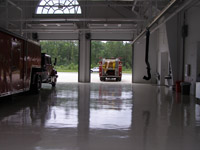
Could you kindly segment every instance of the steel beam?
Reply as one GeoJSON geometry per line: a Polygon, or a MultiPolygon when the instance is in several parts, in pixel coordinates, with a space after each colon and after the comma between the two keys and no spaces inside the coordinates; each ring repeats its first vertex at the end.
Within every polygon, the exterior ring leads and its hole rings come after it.
{"type": "Polygon", "coordinates": [[[21,19],[23,20],[15,19],[10,19],[10,21],[17,22],[17,21],[32,22],[81,22],[85,21],[90,22],[142,22],[145,20],[143,19],[126,18],[107,18],[109,19],[103,18],[31,18],[27,19],[21,19]]]}
{"type": "Polygon", "coordinates": [[[138,0],[134,0],[134,3],[132,7],[132,11],[134,12],[136,10],[134,10],[136,6],[138,0]]]}
{"type": "MultiPolygon", "coordinates": [[[[102,33],[106,32],[105,33],[109,32],[114,33],[133,33],[137,31],[134,29],[45,29],[37,28],[35,29],[23,29],[22,32],[25,33],[31,33],[35,32],[40,33],[52,33],[50,32],[55,33],[55,32],[60,33],[71,33],[83,31],[92,32],[104,32],[102,33]]],[[[14,32],[18,32],[20,30],[16,29],[11,30],[14,32]]]]}

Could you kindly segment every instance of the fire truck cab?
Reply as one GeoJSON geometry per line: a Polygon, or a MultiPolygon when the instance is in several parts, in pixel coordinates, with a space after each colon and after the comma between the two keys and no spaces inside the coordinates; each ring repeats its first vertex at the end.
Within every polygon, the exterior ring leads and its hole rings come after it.
{"type": "Polygon", "coordinates": [[[117,82],[118,81],[121,81],[122,75],[122,63],[120,59],[121,58],[102,58],[99,62],[99,76],[101,81],[105,81],[107,77],[108,78],[115,78],[117,82]]]}
{"type": "Polygon", "coordinates": [[[47,53],[41,53],[41,70],[42,68],[41,75],[42,83],[49,83],[54,87],[55,87],[57,80],[57,76],[58,78],[57,72],[54,67],[55,64],[56,66],[56,58],[54,64],[52,64],[51,56],[46,54],[47,53]]]}

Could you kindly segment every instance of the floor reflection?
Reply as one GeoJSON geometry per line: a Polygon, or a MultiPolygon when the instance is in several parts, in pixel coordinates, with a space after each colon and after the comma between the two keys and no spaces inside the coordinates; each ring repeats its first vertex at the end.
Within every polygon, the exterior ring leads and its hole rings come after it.
{"type": "Polygon", "coordinates": [[[39,95],[34,95],[25,94],[14,96],[12,100],[0,100],[0,149],[7,150],[12,150],[16,149],[25,150],[105,150],[130,150],[134,149],[139,150],[183,150],[190,149],[195,150],[199,149],[200,131],[200,106],[197,100],[192,96],[183,95],[171,91],[165,87],[159,87],[150,85],[130,84],[105,84],[95,83],[91,84],[75,83],[59,83],[55,89],[48,85],[44,85],[39,95]]]}
{"type": "Polygon", "coordinates": [[[131,85],[128,86],[127,85],[125,89],[124,86],[120,85],[121,84],[113,86],[111,83],[111,85],[103,84],[95,84],[91,87],[96,89],[91,92],[91,97],[90,95],[91,100],[90,109],[90,128],[103,129],[128,129],[131,125],[132,101],[132,94],[131,85]]]}

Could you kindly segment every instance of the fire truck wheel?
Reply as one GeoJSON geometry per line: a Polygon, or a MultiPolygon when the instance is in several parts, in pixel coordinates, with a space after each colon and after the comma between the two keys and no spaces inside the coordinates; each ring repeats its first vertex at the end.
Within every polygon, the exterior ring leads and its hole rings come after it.
{"type": "Polygon", "coordinates": [[[106,78],[104,77],[100,77],[100,81],[106,81],[106,78]]]}
{"type": "Polygon", "coordinates": [[[36,75],[35,80],[31,88],[31,91],[34,93],[38,93],[40,91],[42,84],[41,77],[38,75],[36,75]]]}
{"type": "Polygon", "coordinates": [[[35,83],[35,87],[38,92],[40,90],[42,85],[41,78],[38,74],[36,77],[35,83]]]}
{"type": "Polygon", "coordinates": [[[56,86],[56,82],[52,82],[52,87],[55,87],[56,86]]]}
{"type": "Polygon", "coordinates": [[[117,77],[119,78],[116,78],[116,81],[121,81],[121,77],[117,77]]]}

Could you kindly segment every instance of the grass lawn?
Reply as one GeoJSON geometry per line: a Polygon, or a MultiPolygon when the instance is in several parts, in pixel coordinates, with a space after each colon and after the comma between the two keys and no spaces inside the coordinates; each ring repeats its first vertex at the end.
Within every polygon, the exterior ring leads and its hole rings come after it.
{"type": "MultiPolygon", "coordinates": [[[[58,73],[59,72],[78,72],[78,71],[77,67],[73,67],[71,68],[64,66],[55,66],[55,67],[58,73]]],[[[123,69],[122,73],[132,73],[132,70],[130,69],[123,69]]]]}

